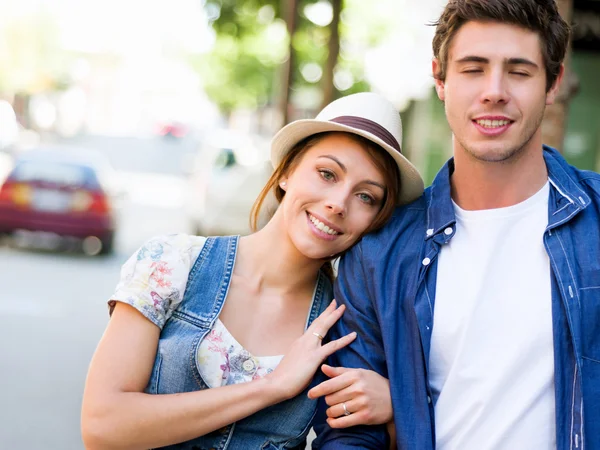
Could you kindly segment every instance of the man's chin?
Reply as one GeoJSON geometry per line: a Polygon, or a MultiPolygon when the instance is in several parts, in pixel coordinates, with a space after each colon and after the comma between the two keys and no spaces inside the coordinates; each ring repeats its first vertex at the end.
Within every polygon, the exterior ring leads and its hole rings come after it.
{"type": "Polygon", "coordinates": [[[520,148],[515,146],[482,145],[480,146],[470,146],[465,148],[468,154],[474,159],[481,162],[494,163],[508,162],[520,154],[520,148]]]}

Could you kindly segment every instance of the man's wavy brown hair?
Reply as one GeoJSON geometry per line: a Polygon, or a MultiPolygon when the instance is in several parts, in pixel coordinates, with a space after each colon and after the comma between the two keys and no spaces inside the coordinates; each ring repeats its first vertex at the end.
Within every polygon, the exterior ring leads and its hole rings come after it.
{"type": "Polygon", "coordinates": [[[453,38],[461,27],[469,21],[492,22],[499,22],[519,26],[537,33],[540,38],[542,54],[546,72],[546,92],[553,86],[560,72],[560,67],[565,57],[570,35],[570,27],[560,16],[555,0],[449,0],[438,21],[433,24],[436,28],[433,44],[434,57],[439,61],[438,70],[434,75],[437,80],[445,81],[449,50],[453,38]]]}

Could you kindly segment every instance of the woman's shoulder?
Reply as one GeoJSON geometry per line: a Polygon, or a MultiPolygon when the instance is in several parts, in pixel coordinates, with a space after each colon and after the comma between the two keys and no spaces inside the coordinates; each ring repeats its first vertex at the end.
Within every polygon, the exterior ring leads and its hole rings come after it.
{"type": "Polygon", "coordinates": [[[161,328],[172,312],[182,301],[190,270],[205,244],[205,237],[182,234],[172,234],[153,237],[146,241],[125,263],[121,269],[121,277],[114,293],[109,299],[110,312],[117,301],[128,303],[161,328]]]}
{"type": "Polygon", "coordinates": [[[171,234],[155,236],[146,241],[138,250],[135,255],[137,261],[149,259],[153,261],[157,261],[161,260],[187,256],[186,260],[193,260],[196,258],[189,258],[199,254],[204,246],[207,238],[203,236],[198,236],[180,233],[176,234],[171,234]]]}

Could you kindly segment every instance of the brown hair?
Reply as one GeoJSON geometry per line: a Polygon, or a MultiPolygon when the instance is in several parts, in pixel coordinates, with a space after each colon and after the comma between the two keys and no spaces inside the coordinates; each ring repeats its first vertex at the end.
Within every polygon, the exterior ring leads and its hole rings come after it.
{"type": "MultiPolygon", "coordinates": [[[[361,136],[350,133],[344,133],[364,148],[367,152],[371,160],[383,176],[386,190],[382,206],[372,223],[363,234],[379,229],[387,222],[393,213],[400,190],[400,174],[397,164],[388,152],[373,142],[361,136]]],[[[326,137],[337,132],[325,132],[309,136],[295,145],[284,157],[269,179],[259,195],[252,208],[250,219],[250,224],[253,231],[258,231],[261,211],[268,196],[273,193],[278,204],[280,204],[286,192],[280,187],[279,182],[281,178],[295,169],[306,152],[326,137]]],[[[332,267],[328,261],[323,268],[326,274],[332,278],[332,267]]]]}
{"type": "Polygon", "coordinates": [[[570,27],[559,14],[555,0],[449,0],[439,20],[433,24],[437,29],[432,43],[434,56],[439,62],[438,71],[434,75],[437,80],[445,81],[449,50],[452,40],[462,25],[469,21],[485,21],[500,22],[520,26],[537,33],[540,37],[542,54],[546,72],[546,91],[550,90],[557,78],[567,50],[570,34],[570,27]]]}

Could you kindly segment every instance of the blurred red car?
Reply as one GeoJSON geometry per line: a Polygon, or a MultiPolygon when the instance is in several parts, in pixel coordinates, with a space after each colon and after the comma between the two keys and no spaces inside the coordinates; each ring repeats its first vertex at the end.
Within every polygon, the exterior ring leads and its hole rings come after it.
{"type": "Polygon", "coordinates": [[[114,210],[110,193],[113,175],[111,166],[99,155],[81,151],[47,150],[32,150],[20,155],[0,188],[0,233],[12,233],[20,230],[51,233],[65,237],[76,237],[96,243],[96,250],[91,253],[111,254],[113,248],[115,225],[114,210]]]}
{"type": "Polygon", "coordinates": [[[163,137],[170,138],[183,138],[188,134],[189,130],[187,126],[182,123],[178,122],[169,122],[163,124],[158,127],[158,134],[163,137]]]}

